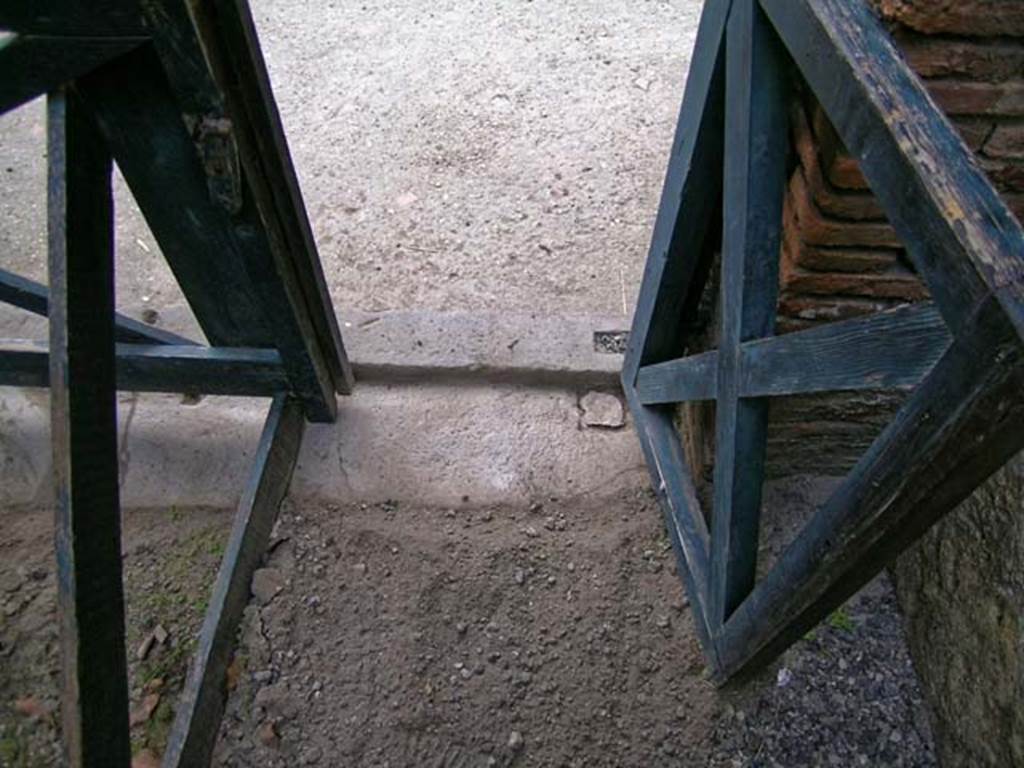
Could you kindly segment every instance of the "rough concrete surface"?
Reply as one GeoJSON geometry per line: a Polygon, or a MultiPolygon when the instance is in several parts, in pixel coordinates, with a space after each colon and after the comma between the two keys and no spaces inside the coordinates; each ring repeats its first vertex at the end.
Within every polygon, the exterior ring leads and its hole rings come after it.
{"type": "Polygon", "coordinates": [[[1024,766],[1024,524],[1024,454],[1020,454],[898,560],[893,570],[900,602],[909,622],[907,633],[916,666],[936,718],[936,747],[944,766],[1024,766]]]}
{"type": "MultiPolygon", "coordinates": [[[[344,400],[336,425],[308,425],[291,488],[295,498],[308,501],[397,500],[436,504],[489,503],[526,503],[543,494],[598,497],[643,484],[647,473],[632,431],[585,428],[577,393],[555,388],[534,390],[505,384],[486,388],[463,386],[398,385],[361,387],[357,396],[344,400]]],[[[132,507],[230,507],[238,502],[268,406],[265,401],[210,397],[190,406],[180,396],[120,394],[119,403],[122,504],[132,507]]],[[[0,469],[0,504],[22,506],[48,502],[52,496],[48,438],[50,421],[46,391],[11,390],[0,401],[4,456],[0,469]]]]}

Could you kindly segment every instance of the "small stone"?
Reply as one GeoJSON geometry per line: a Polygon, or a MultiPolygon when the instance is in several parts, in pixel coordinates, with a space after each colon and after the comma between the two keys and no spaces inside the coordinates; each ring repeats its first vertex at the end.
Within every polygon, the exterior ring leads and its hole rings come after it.
{"type": "Polygon", "coordinates": [[[466,667],[463,667],[460,671],[460,676],[465,680],[470,679],[473,675],[473,671],[466,667]]]}
{"type": "Polygon", "coordinates": [[[144,661],[148,656],[156,642],[155,635],[151,631],[143,640],[138,647],[136,655],[138,661],[144,661]]]}
{"type": "Polygon", "coordinates": [[[550,586],[554,586],[555,585],[557,580],[555,576],[549,576],[547,580],[547,582],[550,586]]]}
{"type": "Polygon", "coordinates": [[[367,565],[364,563],[358,563],[353,566],[353,570],[355,570],[357,574],[361,575],[365,575],[367,572],[367,565]]]}
{"type": "Polygon", "coordinates": [[[261,684],[269,683],[273,677],[273,673],[271,669],[257,671],[253,675],[254,682],[261,684]]]}
{"type": "Polygon", "coordinates": [[[159,758],[151,751],[147,749],[143,749],[134,756],[131,764],[132,768],[160,768],[161,762],[159,758]]]}
{"type": "Polygon", "coordinates": [[[156,643],[163,646],[167,641],[169,637],[169,633],[163,626],[158,624],[153,630],[153,637],[156,643]]]}
{"type": "Polygon", "coordinates": [[[311,746],[304,751],[302,755],[302,762],[306,765],[314,765],[320,763],[323,755],[322,751],[319,747],[311,746]]]}
{"type": "Polygon", "coordinates": [[[236,689],[242,673],[242,664],[240,658],[236,656],[232,660],[227,669],[225,675],[225,681],[227,690],[232,691],[236,689]]]}
{"type": "Polygon", "coordinates": [[[782,688],[788,686],[792,680],[792,672],[787,668],[784,667],[779,669],[777,676],[777,687],[782,688]]]}
{"type": "Polygon", "coordinates": [[[268,720],[261,725],[257,732],[257,736],[261,744],[267,747],[275,750],[280,748],[280,737],[273,722],[268,720]]]}
{"type": "Polygon", "coordinates": [[[589,392],[580,400],[580,406],[583,412],[582,422],[585,426],[612,429],[617,429],[625,426],[625,418],[622,404],[618,397],[607,393],[595,392],[589,392]]]}
{"type": "Polygon", "coordinates": [[[395,202],[400,207],[407,207],[415,203],[418,199],[416,195],[410,192],[406,192],[398,197],[395,202]]]}
{"type": "Polygon", "coordinates": [[[282,591],[285,581],[284,573],[274,568],[263,568],[256,571],[253,576],[251,592],[260,605],[267,605],[282,591]]]}
{"type": "Polygon", "coordinates": [[[459,635],[465,635],[468,629],[468,625],[463,622],[458,622],[456,626],[457,631],[459,635]]]}
{"type": "Polygon", "coordinates": [[[150,693],[130,712],[129,726],[133,727],[147,723],[150,719],[159,704],[161,697],[159,693],[150,693]]]}
{"type": "Polygon", "coordinates": [[[522,749],[524,742],[522,734],[517,731],[512,731],[507,741],[508,748],[514,752],[518,752],[522,749]]]}
{"type": "Polygon", "coordinates": [[[38,700],[33,697],[24,697],[16,700],[14,704],[14,708],[17,713],[22,716],[34,720],[41,720],[47,717],[49,713],[46,709],[38,700]]]}
{"type": "Polygon", "coordinates": [[[517,568],[514,573],[514,579],[516,584],[521,586],[525,583],[526,577],[524,570],[520,568],[517,568]]]}
{"type": "Polygon", "coordinates": [[[256,706],[263,709],[269,717],[290,720],[298,715],[298,709],[296,704],[289,695],[287,687],[282,683],[266,686],[258,691],[255,697],[256,706]]]}
{"type": "Polygon", "coordinates": [[[664,629],[670,627],[670,621],[668,615],[661,615],[657,620],[657,626],[664,629]]]}

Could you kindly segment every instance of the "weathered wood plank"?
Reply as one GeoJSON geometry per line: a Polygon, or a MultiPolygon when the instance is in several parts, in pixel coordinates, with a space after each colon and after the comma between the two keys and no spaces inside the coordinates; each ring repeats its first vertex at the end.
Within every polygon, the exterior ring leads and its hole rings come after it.
{"type": "MultiPolygon", "coordinates": [[[[927,374],[949,345],[951,338],[943,320],[932,303],[923,303],[766,339],[747,342],[741,346],[739,397],[756,398],[833,391],[915,387],[927,374]]],[[[717,351],[641,368],[637,381],[637,397],[647,406],[713,399],[717,388],[717,351]]]]}
{"type": "Polygon", "coordinates": [[[943,319],[932,303],[924,303],[744,345],[741,390],[748,397],[775,396],[813,392],[871,389],[907,388],[915,386],[925,377],[949,346],[951,337],[943,319]]]}
{"type": "MultiPolygon", "coordinates": [[[[44,317],[48,314],[49,291],[47,287],[17,275],[6,270],[0,269],[0,303],[6,303],[44,317]]],[[[117,341],[130,344],[199,345],[185,337],[154,327],[115,312],[115,336],[117,341]]]]}
{"type": "Polygon", "coordinates": [[[123,38],[87,38],[14,35],[6,38],[0,36],[0,113],[4,113],[61,85],[146,42],[145,37],[123,38]]]}
{"type": "Polygon", "coordinates": [[[647,406],[674,404],[693,401],[714,400],[717,392],[718,351],[712,351],[643,367],[639,370],[636,382],[637,401],[647,406]]]}
{"type": "Polygon", "coordinates": [[[268,85],[264,94],[246,86],[259,79],[252,67],[263,64],[246,51],[233,55],[224,38],[238,37],[239,11],[214,4],[184,4],[171,0],[154,0],[144,8],[156,29],[154,41],[171,87],[186,111],[201,115],[205,124],[223,129],[202,138],[204,154],[227,158],[234,167],[234,173],[212,173],[225,163],[207,163],[208,180],[215,195],[228,202],[235,175],[243,182],[246,193],[233,202],[234,235],[249,258],[246,265],[270,317],[288,317],[288,323],[274,323],[275,342],[289,370],[296,391],[307,404],[309,417],[317,421],[332,420],[337,406],[328,393],[351,390],[351,370],[344,358],[336,319],[325,286],[321,294],[304,295],[296,265],[301,264],[307,274],[321,269],[311,232],[308,243],[300,237],[288,237],[299,230],[298,219],[309,225],[295,181],[295,199],[287,196],[288,180],[282,168],[292,166],[282,131],[277,142],[256,140],[268,129],[267,110],[276,111],[268,85]],[[338,345],[327,340],[320,328],[335,328],[338,345]],[[285,156],[272,156],[281,149],[285,156]],[[259,99],[270,98],[269,106],[259,99]]]}
{"type": "Polygon", "coordinates": [[[215,346],[270,347],[273,338],[246,272],[241,250],[230,234],[230,222],[225,212],[211,200],[201,161],[151,46],[146,46],[76,82],[76,88],[93,111],[123,175],[207,339],[215,346]]]}
{"type": "Polygon", "coordinates": [[[54,92],[48,100],[48,227],[50,280],[53,290],[50,311],[50,379],[57,384],[51,390],[51,422],[56,499],[55,537],[58,593],[58,616],[62,662],[62,737],[69,766],[129,766],[131,758],[128,722],[128,698],[118,481],[114,349],[113,204],[111,190],[111,159],[89,117],[72,93],[54,92]]]}
{"type": "Polygon", "coordinates": [[[683,332],[688,317],[695,313],[710,265],[712,247],[718,240],[718,230],[711,223],[720,205],[724,110],[724,33],[732,0],[710,0],[704,7],[683,100],[622,373],[622,383],[651,476],[665,516],[666,524],[693,606],[699,638],[709,657],[714,658],[711,628],[704,622],[707,595],[709,534],[669,410],[641,405],[634,392],[638,368],[672,358],[683,352],[683,332]]]}
{"type": "MultiPolygon", "coordinates": [[[[287,286],[275,267],[271,240],[275,234],[267,227],[244,184],[246,176],[232,166],[235,150],[231,126],[216,103],[217,91],[193,58],[178,59],[179,69],[167,68],[175,88],[172,92],[155,52],[147,46],[121,60],[118,67],[104,67],[78,82],[96,113],[117,161],[201,326],[214,346],[276,347],[280,353],[295,393],[304,403],[311,421],[332,421],[336,415],[335,387],[305,311],[288,297],[287,286]],[[214,113],[184,114],[193,124],[190,137],[177,105],[183,101],[188,105],[213,108],[214,113]],[[175,190],[179,205],[166,205],[167,188],[175,190]],[[180,205],[186,205],[190,216],[179,216],[180,205]]],[[[157,19],[170,26],[171,19],[157,19]]],[[[178,16],[185,8],[175,6],[178,16]]]]}
{"type": "MultiPolygon", "coordinates": [[[[289,390],[289,383],[277,350],[241,348],[211,348],[195,346],[116,344],[116,387],[120,390],[147,392],[184,392],[201,394],[247,396],[272,396],[289,390]]],[[[46,344],[28,341],[0,341],[0,385],[36,387],[49,387],[48,348],[46,344]]]]}
{"type": "Polygon", "coordinates": [[[301,403],[286,396],[278,396],[273,402],[260,440],[251,474],[239,506],[204,622],[188,679],[177,706],[177,713],[163,761],[164,768],[208,765],[223,714],[226,694],[226,673],[232,655],[236,630],[249,597],[251,578],[266,549],[280,503],[286,493],[298,454],[304,427],[301,403]]]}
{"type": "Polygon", "coordinates": [[[696,310],[710,261],[710,244],[717,241],[717,228],[712,225],[714,211],[719,209],[722,184],[722,166],[724,111],[724,32],[732,0],[709,0],[704,7],[644,274],[625,357],[622,380],[625,388],[633,388],[639,367],[674,358],[682,352],[682,330],[689,315],[696,310]]]}
{"type": "Polygon", "coordinates": [[[310,225],[248,3],[244,0],[219,0],[211,4],[190,6],[193,22],[201,38],[217,79],[224,89],[227,107],[238,129],[242,161],[264,220],[277,222],[284,246],[273,248],[276,262],[297,311],[304,311],[308,315],[339,393],[351,393],[353,378],[310,225]]]}
{"type": "Polygon", "coordinates": [[[24,34],[51,35],[69,35],[95,37],[142,36],[149,34],[143,23],[137,0],[5,0],[0,6],[0,28],[24,34]]]}
{"type": "Polygon", "coordinates": [[[874,443],[833,496],[819,510],[770,571],[728,621],[718,638],[720,681],[769,661],[869,580],[894,557],[1024,446],[1024,344],[1005,319],[998,295],[984,303],[897,416],[874,443]]]}
{"type": "Polygon", "coordinates": [[[636,430],[665,520],[665,524],[675,553],[679,570],[684,579],[692,606],[694,619],[699,638],[707,656],[714,663],[714,649],[711,627],[705,622],[709,572],[708,555],[710,538],[697,495],[673,421],[671,409],[641,406],[635,399],[635,392],[631,389],[625,389],[627,401],[634,416],[636,430]]]}
{"type": "Polygon", "coordinates": [[[779,258],[788,143],[787,75],[782,49],[755,0],[734,0],[727,31],[724,216],[717,387],[714,501],[711,531],[711,589],[708,607],[710,626],[718,628],[749,592],[755,580],[768,407],[767,399],[740,398],[742,342],[773,334],[777,307],[779,258]]]}
{"type": "Polygon", "coordinates": [[[980,169],[968,147],[906,64],[866,2],[841,0],[759,0],[806,79],[861,168],[954,334],[992,290],[1024,281],[1024,232],[980,169]]]}

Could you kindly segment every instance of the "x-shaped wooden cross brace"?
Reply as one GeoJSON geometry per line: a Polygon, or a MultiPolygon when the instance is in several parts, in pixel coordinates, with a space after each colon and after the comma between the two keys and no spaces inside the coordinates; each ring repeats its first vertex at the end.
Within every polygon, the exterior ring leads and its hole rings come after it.
{"type": "Polygon", "coordinates": [[[623,371],[624,387],[694,607],[697,626],[714,676],[720,682],[772,659],[858,589],[1024,445],[1024,234],[957,134],[904,61],[864,0],[708,0],[703,15],[623,371]],[[788,85],[793,64],[817,97],[864,173],[935,301],[774,338],[780,236],[788,143],[788,85]],[[913,389],[904,406],[761,580],[755,579],[769,397],[801,393],[896,387],[913,389]],[[703,514],[673,419],[676,403],[716,400],[713,510],[703,514]],[[685,358],[686,335],[719,246],[721,255],[719,350],[685,358]]]}

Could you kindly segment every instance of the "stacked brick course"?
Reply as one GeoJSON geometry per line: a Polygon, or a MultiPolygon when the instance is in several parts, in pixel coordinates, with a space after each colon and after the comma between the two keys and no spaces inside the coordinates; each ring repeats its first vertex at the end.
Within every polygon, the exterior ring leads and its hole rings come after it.
{"type": "MultiPolygon", "coordinates": [[[[795,166],[786,190],[777,333],[783,333],[875,312],[928,298],[928,290],[914,271],[899,240],[857,166],[816,101],[804,91],[795,101],[791,117],[795,166]]],[[[1018,218],[1024,218],[1024,0],[871,0],[912,67],[922,78],[937,104],[945,111],[1018,218]]],[[[778,398],[771,405],[767,468],[770,476],[803,473],[845,474],[893,415],[905,397],[900,392],[880,391],[778,398]]],[[[708,476],[711,451],[705,449],[703,474],[708,476]]]]}
{"type": "MultiPolygon", "coordinates": [[[[786,332],[813,324],[874,312],[897,304],[927,298],[927,291],[913,272],[895,234],[872,195],[854,160],[850,157],[819,106],[807,97],[793,109],[793,139],[798,163],[788,186],[785,210],[785,233],[780,280],[779,332],[786,332]]],[[[874,0],[875,8],[888,25],[912,68],[923,78],[936,103],[946,112],[1018,218],[1024,218],[1024,2],[1013,0],[874,0]]]]}

